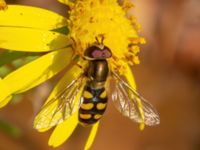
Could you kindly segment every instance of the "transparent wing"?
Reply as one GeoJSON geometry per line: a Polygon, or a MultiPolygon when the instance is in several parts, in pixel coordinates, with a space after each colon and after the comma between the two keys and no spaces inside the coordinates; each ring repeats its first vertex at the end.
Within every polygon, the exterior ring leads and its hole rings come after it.
{"type": "Polygon", "coordinates": [[[41,110],[36,117],[34,122],[34,126],[36,129],[40,129],[49,128],[58,124],[59,124],[68,118],[79,109],[80,105],[80,101],[82,94],[83,89],[86,82],[86,79],[84,75],[82,75],[80,76],[72,81],[72,82],[59,92],[56,96],[51,99],[45,104],[44,105],[41,110]]]}
{"type": "Polygon", "coordinates": [[[145,100],[140,94],[136,92],[136,90],[131,87],[130,86],[130,85],[123,80],[118,74],[113,72],[111,75],[112,77],[112,99],[116,108],[125,116],[138,123],[143,123],[143,122],[147,125],[151,126],[159,124],[160,122],[159,116],[157,112],[150,103],[145,100]]]}

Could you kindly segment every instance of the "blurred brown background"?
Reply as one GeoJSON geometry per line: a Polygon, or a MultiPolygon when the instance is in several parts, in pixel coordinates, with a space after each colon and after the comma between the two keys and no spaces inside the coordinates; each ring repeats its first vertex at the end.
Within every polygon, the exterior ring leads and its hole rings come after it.
{"type": "MultiPolygon", "coordinates": [[[[140,56],[141,64],[132,68],[135,75],[139,91],[153,104],[160,114],[161,124],[156,127],[146,127],[144,131],[139,131],[138,125],[123,117],[113,106],[111,101],[104,117],[101,121],[101,124],[96,138],[94,144],[91,149],[94,150],[182,150],[200,150],[200,40],[200,0],[133,0],[136,7],[133,13],[136,15],[143,28],[141,35],[147,38],[147,44],[142,46],[140,56]]],[[[16,127],[10,127],[15,134],[10,134],[4,130],[0,130],[0,150],[49,150],[54,149],[47,146],[47,142],[51,131],[46,133],[39,133],[32,128],[33,119],[35,114],[39,109],[40,105],[47,95],[49,88],[49,81],[25,95],[22,101],[13,103],[0,110],[0,120],[5,124],[10,123],[16,127]]],[[[79,127],[70,139],[64,145],[54,150],[82,150],[89,130],[81,127],[79,127]]],[[[11,3],[20,3],[28,5],[32,5],[46,8],[57,12],[65,16],[66,7],[55,0],[48,0],[44,1],[36,0],[19,0],[17,1],[8,1],[11,3]]]]}

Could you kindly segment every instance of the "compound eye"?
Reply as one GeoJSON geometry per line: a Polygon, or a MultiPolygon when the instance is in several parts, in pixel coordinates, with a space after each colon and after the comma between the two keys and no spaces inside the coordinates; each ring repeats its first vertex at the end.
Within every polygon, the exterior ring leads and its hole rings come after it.
{"type": "Polygon", "coordinates": [[[111,57],[112,55],[110,51],[106,50],[103,51],[103,56],[107,58],[111,57]]]}
{"type": "Polygon", "coordinates": [[[95,58],[98,58],[102,56],[102,52],[99,50],[95,50],[92,52],[92,56],[95,58]]]}

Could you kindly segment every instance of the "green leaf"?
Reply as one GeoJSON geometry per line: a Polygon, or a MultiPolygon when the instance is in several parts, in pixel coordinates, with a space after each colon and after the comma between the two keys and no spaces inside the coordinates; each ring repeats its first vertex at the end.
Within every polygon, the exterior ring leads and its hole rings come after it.
{"type": "Polygon", "coordinates": [[[4,66],[0,67],[0,77],[4,77],[11,72],[11,68],[10,68],[7,66],[4,66]]]}
{"type": "Polygon", "coordinates": [[[21,130],[17,127],[8,122],[4,120],[0,119],[0,130],[1,130],[5,133],[14,138],[19,138],[22,134],[21,130]]]}
{"type": "Polygon", "coordinates": [[[9,64],[15,60],[21,58],[29,56],[33,56],[40,55],[39,53],[30,53],[24,52],[10,51],[5,51],[1,53],[0,56],[0,67],[6,64],[9,64]]]}
{"type": "Polygon", "coordinates": [[[69,35],[69,30],[67,26],[66,26],[59,28],[51,30],[53,31],[67,35],[68,33],[69,35]]]}
{"type": "Polygon", "coordinates": [[[18,104],[19,103],[23,100],[23,94],[16,94],[18,95],[13,95],[13,97],[11,101],[11,104],[14,105],[18,104]]]}

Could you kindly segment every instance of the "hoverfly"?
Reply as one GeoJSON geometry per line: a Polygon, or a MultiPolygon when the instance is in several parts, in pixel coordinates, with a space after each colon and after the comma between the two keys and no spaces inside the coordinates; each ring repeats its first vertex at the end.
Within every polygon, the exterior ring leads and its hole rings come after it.
{"type": "Polygon", "coordinates": [[[107,105],[108,96],[107,92],[111,92],[111,98],[115,105],[118,110],[125,116],[138,123],[143,123],[150,126],[159,124],[160,120],[157,112],[149,102],[148,102],[134,89],[121,77],[117,71],[111,71],[109,68],[108,59],[112,57],[112,53],[110,49],[101,42],[100,43],[97,39],[97,43],[87,48],[84,53],[84,58],[87,62],[87,67],[83,68],[83,73],[81,74],[70,83],[55,96],[46,103],[45,103],[43,107],[36,118],[35,122],[35,126],[37,129],[48,128],[56,125],[62,122],[67,119],[76,112],[78,112],[78,117],[80,125],[87,126],[92,125],[100,120],[106,109],[107,105]],[[111,88],[111,81],[113,87],[112,91],[105,88],[107,87],[111,88]],[[142,112],[140,107],[139,108],[138,101],[142,107],[142,112]],[[55,102],[57,105],[53,105],[55,102]],[[109,81],[108,77],[111,79],[109,81]]]}

